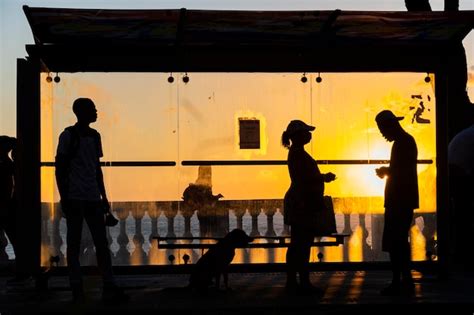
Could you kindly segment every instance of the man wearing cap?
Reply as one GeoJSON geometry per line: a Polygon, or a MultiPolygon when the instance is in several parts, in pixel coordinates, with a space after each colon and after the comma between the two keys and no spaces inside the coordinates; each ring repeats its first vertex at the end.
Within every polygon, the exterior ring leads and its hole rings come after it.
{"type": "Polygon", "coordinates": [[[287,269],[287,279],[286,288],[292,290],[296,288],[306,291],[317,291],[322,294],[322,291],[311,284],[309,274],[309,262],[311,245],[317,233],[318,222],[316,213],[322,211],[326,206],[324,202],[324,183],[333,181],[336,177],[333,173],[321,174],[316,161],[304,150],[304,146],[311,141],[311,131],[315,130],[315,126],[310,126],[300,120],[292,120],[282,135],[282,145],[289,149],[288,158],[288,167],[291,180],[291,185],[284,198],[284,223],[291,226],[291,241],[286,255],[287,269]],[[301,284],[298,288],[296,277],[298,271],[301,284]]]}
{"type": "Polygon", "coordinates": [[[398,295],[402,293],[410,293],[413,289],[413,281],[410,269],[410,245],[408,241],[409,233],[413,217],[414,209],[419,208],[419,202],[417,172],[417,147],[414,138],[403,130],[399,122],[404,117],[396,117],[390,110],[383,110],[375,118],[378,127],[383,137],[388,141],[393,143],[389,167],[381,167],[376,170],[376,174],[381,178],[386,178],[384,208],[385,206],[384,221],[384,229],[382,241],[382,250],[389,252],[393,276],[392,283],[380,292],[384,295],[398,295]]]}

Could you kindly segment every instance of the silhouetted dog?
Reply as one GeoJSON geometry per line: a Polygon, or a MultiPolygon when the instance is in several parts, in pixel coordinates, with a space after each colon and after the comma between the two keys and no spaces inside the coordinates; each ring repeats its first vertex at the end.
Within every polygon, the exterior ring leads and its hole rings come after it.
{"type": "Polygon", "coordinates": [[[189,287],[199,289],[207,289],[212,283],[212,279],[214,278],[216,282],[216,288],[219,289],[220,285],[220,276],[223,275],[225,288],[228,289],[228,268],[234,257],[236,248],[246,246],[248,243],[253,241],[253,238],[249,237],[245,232],[239,229],[234,229],[221,240],[207,251],[198,261],[195,265],[190,277],[189,287]]]}

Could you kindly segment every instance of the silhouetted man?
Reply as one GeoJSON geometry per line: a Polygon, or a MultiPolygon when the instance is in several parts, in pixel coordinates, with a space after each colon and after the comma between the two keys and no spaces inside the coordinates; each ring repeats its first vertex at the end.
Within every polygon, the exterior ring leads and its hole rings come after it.
{"type": "Polygon", "coordinates": [[[419,202],[417,172],[417,147],[414,138],[403,130],[398,121],[404,117],[396,117],[390,110],[383,110],[377,115],[375,120],[381,133],[386,140],[393,143],[390,160],[390,166],[378,168],[375,173],[381,178],[387,177],[385,189],[385,202],[384,229],[382,243],[382,251],[389,251],[393,275],[392,283],[380,292],[384,295],[397,295],[403,292],[407,293],[413,291],[413,281],[410,269],[410,245],[408,241],[409,233],[413,217],[414,209],[419,208],[419,202]]]}
{"type": "Polygon", "coordinates": [[[77,118],[77,123],[65,129],[60,135],[57,149],[56,162],[56,178],[61,200],[61,207],[67,223],[67,259],[70,275],[70,283],[73,293],[74,302],[83,302],[84,294],[79,262],[82,227],[84,218],[90,230],[96,250],[97,261],[103,277],[103,292],[102,297],[104,301],[124,301],[129,297],[116,285],[112,270],[111,257],[106,236],[104,216],[110,207],[107,198],[99,159],[103,156],[100,134],[89,125],[97,120],[97,111],[93,101],[87,98],[77,98],[73,104],[73,111],[77,118]]]}

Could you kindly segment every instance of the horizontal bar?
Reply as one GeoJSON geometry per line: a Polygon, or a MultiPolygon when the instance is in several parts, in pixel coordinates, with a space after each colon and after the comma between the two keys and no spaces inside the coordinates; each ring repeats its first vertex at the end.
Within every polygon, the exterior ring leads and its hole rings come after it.
{"type": "MultiPolygon", "coordinates": [[[[205,249],[213,247],[216,244],[204,244],[159,244],[157,249],[205,249]]],[[[290,243],[281,243],[278,242],[274,243],[252,243],[242,247],[237,248],[287,248],[290,243]]],[[[343,239],[341,242],[337,241],[329,242],[326,241],[322,242],[313,242],[311,246],[317,247],[334,246],[338,246],[344,244],[343,239]]]]}
{"type": "MultiPolygon", "coordinates": [[[[186,160],[181,162],[181,165],[186,166],[194,166],[211,165],[226,166],[259,165],[287,165],[287,160],[260,160],[256,161],[240,160],[235,160],[231,161],[227,160],[200,160],[186,160]]],[[[389,164],[391,160],[317,160],[317,163],[322,165],[326,164],[337,165],[361,165],[384,164],[389,164]]],[[[417,164],[432,164],[434,160],[427,159],[417,160],[417,164]]]]}
{"type": "MultiPolygon", "coordinates": [[[[181,162],[181,165],[186,166],[243,166],[247,165],[251,166],[268,165],[287,165],[287,160],[259,160],[255,161],[241,160],[213,160],[215,161],[207,160],[187,160],[181,162]]],[[[108,167],[145,167],[168,166],[176,166],[176,161],[106,161],[101,163],[101,166],[108,167]]],[[[390,160],[317,160],[317,163],[321,165],[364,165],[385,164],[389,164],[390,160]]],[[[418,164],[432,164],[434,160],[426,159],[422,159],[417,161],[418,164]]],[[[55,167],[55,162],[41,162],[41,167],[55,167]]]]}
{"type": "MultiPolygon", "coordinates": [[[[165,237],[155,236],[151,238],[153,239],[157,239],[159,241],[181,241],[188,240],[192,241],[197,240],[213,240],[217,241],[223,239],[223,237],[165,237]]],[[[256,236],[251,238],[255,239],[274,240],[280,240],[289,239],[292,237],[289,235],[287,236],[256,236]]],[[[350,235],[351,234],[343,233],[339,234],[335,233],[337,234],[324,235],[319,237],[349,237],[350,235]]]]}
{"type": "MultiPolygon", "coordinates": [[[[108,167],[146,167],[167,166],[176,166],[176,162],[174,161],[103,161],[105,162],[100,162],[101,166],[108,167]]],[[[44,167],[53,167],[55,166],[55,162],[41,162],[41,166],[44,167]]]]}

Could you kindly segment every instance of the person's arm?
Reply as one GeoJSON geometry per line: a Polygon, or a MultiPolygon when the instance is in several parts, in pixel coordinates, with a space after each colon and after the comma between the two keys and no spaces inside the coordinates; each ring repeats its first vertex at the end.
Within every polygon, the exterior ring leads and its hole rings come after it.
{"type": "Polygon", "coordinates": [[[67,150],[70,144],[70,136],[69,132],[65,131],[60,136],[58,144],[57,151],[55,159],[55,173],[56,181],[61,200],[61,202],[68,200],[69,172],[70,157],[69,156],[67,150]]]}
{"type": "Polygon", "coordinates": [[[110,211],[110,205],[107,197],[106,190],[104,182],[103,174],[100,163],[100,159],[103,155],[102,146],[100,136],[100,134],[97,134],[98,146],[98,153],[97,166],[96,175],[99,191],[100,193],[104,211],[106,213],[110,211]]]}

